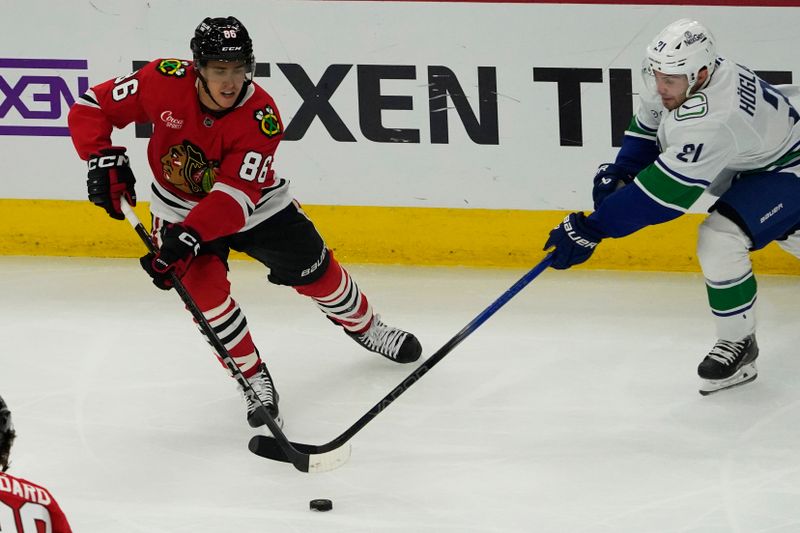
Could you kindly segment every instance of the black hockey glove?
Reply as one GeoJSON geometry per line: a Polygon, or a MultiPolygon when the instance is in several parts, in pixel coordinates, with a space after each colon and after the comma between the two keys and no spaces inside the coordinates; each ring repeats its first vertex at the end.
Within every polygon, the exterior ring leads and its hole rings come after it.
{"type": "Polygon", "coordinates": [[[105,209],[112,218],[119,220],[125,219],[120,206],[120,199],[123,195],[131,206],[136,206],[135,179],[129,165],[129,159],[126,153],[126,149],[122,147],[112,147],[100,150],[100,154],[92,154],[88,160],[88,172],[87,187],[89,200],[96,205],[105,209]]]}
{"type": "Polygon", "coordinates": [[[163,290],[169,290],[173,285],[170,273],[174,272],[179,279],[184,276],[193,260],[199,252],[201,240],[198,234],[193,230],[181,224],[167,224],[161,231],[161,248],[155,253],[150,253],[140,258],[140,263],[143,268],[150,276],[157,287],[163,290]]]}
{"type": "Polygon", "coordinates": [[[543,248],[546,251],[553,247],[551,266],[556,269],[567,269],[588,260],[603,237],[596,231],[588,227],[585,216],[581,211],[569,215],[554,229],[550,232],[549,237],[543,248]]]}
{"type": "Polygon", "coordinates": [[[600,205],[607,197],[618,189],[631,182],[633,179],[623,168],[615,164],[610,163],[601,165],[598,169],[594,178],[592,193],[594,204],[594,209],[597,210],[600,205]]]}

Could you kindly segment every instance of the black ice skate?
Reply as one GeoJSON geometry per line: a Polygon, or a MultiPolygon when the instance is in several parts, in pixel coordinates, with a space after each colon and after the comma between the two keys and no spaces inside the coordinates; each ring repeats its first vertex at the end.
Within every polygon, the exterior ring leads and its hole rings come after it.
{"type": "Polygon", "coordinates": [[[759,351],[755,336],[751,334],[740,341],[735,342],[723,340],[718,341],[698,367],[698,375],[704,380],[699,391],[701,395],[707,395],[722,390],[747,383],[756,379],[757,371],[755,361],[758,356],[759,351]]]}
{"type": "MultiPolygon", "coordinates": [[[[253,390],[279,427],[283,428],[283,422],[280,416],[278,405],[279,396],[274,386],[270,375],[264,363],[263,362],[258,372],[248,380],[253,390]]],[[[248,424],[254,428],[264,425],[254,415],[258,405],[256,401],[245,394],[244,389],[240,387],[240,390],[244,396],[247,406],[247,416],[248,424]]]]}
{"type": "Polygon", "coordinates": [[[380,315],[375,314],[369,329],[361,334],[346,332],[352,339],[365,348],[398,363],[410,363],[419,359],[422,349],[418,339],[412,334],[403,330],[386,325],[381,321],[380,315]]]}

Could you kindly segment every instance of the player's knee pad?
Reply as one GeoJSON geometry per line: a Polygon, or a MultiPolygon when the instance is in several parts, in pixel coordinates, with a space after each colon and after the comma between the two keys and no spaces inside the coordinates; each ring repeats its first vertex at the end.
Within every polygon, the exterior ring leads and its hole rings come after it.
{"type": "Polygon", "coordinates": [[[749,250],[752,244],[750,239],[738,225],[728,218],[714,210],[700,226],[697,248],[698,258],[706,278],[711,279],[728,279],[733,276],[749,271],[751,267],[749,256],[749,250]]]}

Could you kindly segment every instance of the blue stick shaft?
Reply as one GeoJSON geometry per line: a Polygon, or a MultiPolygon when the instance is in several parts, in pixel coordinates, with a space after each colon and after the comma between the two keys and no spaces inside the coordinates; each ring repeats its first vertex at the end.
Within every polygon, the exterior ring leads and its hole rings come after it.
{"type": "MultiPolygon", "coordinates": [[[[552,261],[551,253],[534,267],[475,318],[443,346],[416,369],[405,379],[344,432],[334,439],[324,445],[314,445],[292,442],[292,446],[304,453],[317,454],[324,453],[337,449],[348,441],[368,423],[385,409],[448,354],[459,344],[540,274],[549,267],[552,261]]],[[[251,451],[259,455],[278,460],[286,460],[278,443],[272,438],[265,436],[256,436],[251,443],[251,451]]]]}

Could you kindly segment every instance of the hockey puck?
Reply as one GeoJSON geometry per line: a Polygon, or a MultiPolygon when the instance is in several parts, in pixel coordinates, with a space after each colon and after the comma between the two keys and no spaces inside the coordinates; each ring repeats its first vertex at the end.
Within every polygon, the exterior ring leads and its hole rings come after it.
{"type": "Polygon", "coordinates": [[[323,512],[331,510],[333,506],[331,499],[312,499],[309,504],[310,509],[323,512]]]}

